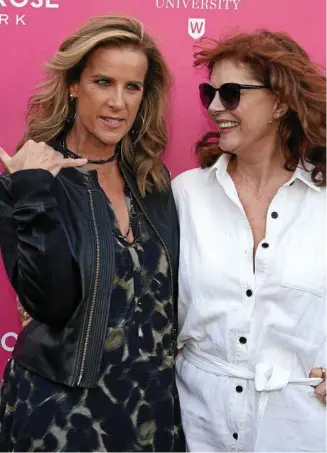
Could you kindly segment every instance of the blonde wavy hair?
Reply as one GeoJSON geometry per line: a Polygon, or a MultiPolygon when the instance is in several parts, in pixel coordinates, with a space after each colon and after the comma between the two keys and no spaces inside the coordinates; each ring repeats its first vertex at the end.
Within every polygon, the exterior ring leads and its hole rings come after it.
{"type": "Polygon", "coordinates": [[[37,93],[30,98],[26,116],[27,128],[23,139],[20,143],[18,149],[29,139],[39,142],[49,142],[60,134],[66,126],[65,119],[69,114],[69,88],[71,84],[79,80],[88,59],[94,50],[103,46],[125,47],[130,46],[142,51],[148,59],[148,69],[145,81],[144,93],[138,114],[142,121],[139,127],[139,133],[137,142],[133,144],[129,133],[122,140],[122,155],[125,162],[131,167],[134,172],[140,192],[144,196],[146,192],[151,192],[154,187],[160,191],[166,190],[169,182],[168,174],[161,160],[161,156],[168,142],[166,126],[164,118],[171,81],[170,71],[162,55],[154,41],[144,30],[143,24],[134,18],[118,15],[106,15],[89,19],[85,24],[63,42],[58,51],[44,68],[48,79],[37,87],[37,93]]]}

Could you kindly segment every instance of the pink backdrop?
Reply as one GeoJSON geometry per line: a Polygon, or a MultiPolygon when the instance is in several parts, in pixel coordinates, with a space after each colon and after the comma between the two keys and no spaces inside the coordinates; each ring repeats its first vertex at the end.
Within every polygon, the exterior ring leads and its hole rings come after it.
{"type": "MultiPolygon", "coordinates": [[[[34,86],[40,81],[42,76],[41,67],[57,48],[61,41],[89,17],[112,12],[119,12],[134,15],[144,22],[149,31],[156,35],[175,76],[170,129],[170,143],[164,159],[174,176],[187,169],[196,166],[193,144],[210,126],[199,103],[197,85],[204,75],[192,69],[192,52],[195,38],[204,31],[206,35],[216,36],[230,27],[238,27],[244,30],[266,27],[273,30],[289,32],[304,47],[317,62],[325,65],[325,0],[104,0],[0,0],[0,98],[1,102],[0,121],[0,145],[10,152],[23,134],[25,106],[34,86]]],[[[16,334],[20,328],[16,311],[15,298],[0,261],[0,375],[15,343],[16,334]]]]}

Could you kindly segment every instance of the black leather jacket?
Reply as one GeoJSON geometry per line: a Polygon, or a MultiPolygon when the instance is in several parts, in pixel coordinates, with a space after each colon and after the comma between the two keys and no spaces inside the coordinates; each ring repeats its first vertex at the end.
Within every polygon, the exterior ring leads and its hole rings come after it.
{"type": "MultiPolygon", "coordinates": [[[[97,180],[97,173],[93,171],[84,173],[72,168],[62,170],[55,178],[46,170],[23,170],[12,175],[4,174],[0,175],[0,244],[7,274],[25,309],[34,319],[18,336],[13,356],[18,364],[52,381],[66,385],[91,388],[97,385],[108,322],[114,267],[113,219],[108,208],[108,201],[97,180]]],[[[175,328],[177,319],[177,274],[179,251],[179,231],[177,215],[171,190],[164,193],[152,192],[142,198],[138,190],[133,173],[122,163],[121,168],[125,178],[140,206],[168,253],[173,291],[174,311],[173,315],[175,328]]],[[[174,348],[176,328],[172,335],[172,353],[174,348]]],[[[55,142],[50,145],[59,150],[59,144],[55,142]]]]}

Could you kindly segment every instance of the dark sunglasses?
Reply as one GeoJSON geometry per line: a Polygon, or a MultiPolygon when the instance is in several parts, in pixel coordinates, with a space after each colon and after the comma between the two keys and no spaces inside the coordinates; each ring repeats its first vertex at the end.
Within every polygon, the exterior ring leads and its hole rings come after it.
{"type": "Polygon", "coordinates": [[[260,85],[246,85],[235,83],[227,83],[223,84],[220,88],[215,88],[207,83],[203,83],[199,85],[201,102],[207,110],[214,99],[217,91],[219,93],[220,99],[224,107],[228,110],[233,110],[237,108],[239,104],[240,100],[240,95],[241,89],[259,89],[268,88],[268,86],[260,85]]]}

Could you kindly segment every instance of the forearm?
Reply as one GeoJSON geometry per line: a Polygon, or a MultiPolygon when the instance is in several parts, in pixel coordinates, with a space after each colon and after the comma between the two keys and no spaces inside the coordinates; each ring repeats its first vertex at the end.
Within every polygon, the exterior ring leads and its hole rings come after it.
{"type": "Polygon", "coordinates": [[[11,177],[11,185],[12,206],[11,213],[8,204],[0,206],[1,221],[0,240],[3,256],[9,278],[24,307],[32,317],[42,322],[54,325],[65,322],[72,313],[79,299],[78,271],[73,259],[63,226],[54,191],[54,178],[49,172],[42,170],[29,170],[15,173],[11,177]]]}

